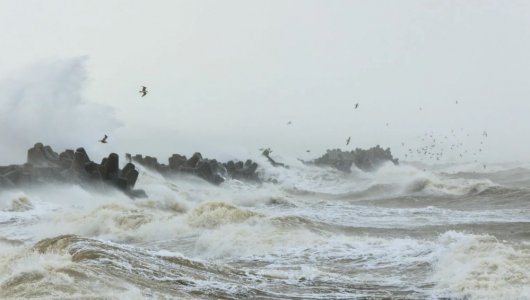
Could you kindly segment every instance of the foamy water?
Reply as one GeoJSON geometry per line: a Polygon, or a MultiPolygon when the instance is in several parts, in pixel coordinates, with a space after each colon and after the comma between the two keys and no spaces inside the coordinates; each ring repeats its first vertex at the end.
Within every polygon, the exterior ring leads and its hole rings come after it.
{"type": "Polygon", "coordinates": [[[341,299],[370,298],[421,299],[530,299],[530,185],[520,178],[530,178],[530,169],[497,166],[491,173],[469,165],[432,171],[406,166],[387,165],[372,174],[356,170],[347,175],[331,169],[306,166],[295,160],[288,160],[291,169],[272,168],[259,156],[261,176],[277,183],[250,184],[233,180],[217,187],[196,178],[185,177],[165,178],[148,170],[142,170],[137,187],[146,190],[150,198],[131,200],[120,193],[89,191],[76,186],[50,186],[0,191],[0,298],[114,298],[118,299],[171,298],[341,299]]]}

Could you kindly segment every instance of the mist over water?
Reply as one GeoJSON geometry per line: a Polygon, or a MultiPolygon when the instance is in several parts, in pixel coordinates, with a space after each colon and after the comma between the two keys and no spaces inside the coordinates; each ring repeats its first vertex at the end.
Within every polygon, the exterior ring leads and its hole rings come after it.
{"type": "MultiPolygon", "coordinates": [[[[258,161],[262,184],[229,179],[218,187],[192,176],[165,177],[139,165],[140,175],[136,187],[146,191],[148,198],[133,200],[118,191],[89,189],[74,185],[49,184],[0,190],[0,298],[195,299],[381,299],[530,299],[530,168],[528,164],[489,163],[485,168],[482,161],[433,165],[404,162],[399,165],[387,164],[372,173],[354,168],[349,174],[327,167],[305,165],[298,158],[273,152],[273,157],[291,168],[274,168],[262,155],[243,146],[233,155],[258,161]]],[[[112,108],[86,100],[82,91],[87,78],[83,57],[34,65],[0,82],[0,165],[24,162],[27,148],[39,140],[60,150],[83,146],[91,156],[101,156],[110,152],[136,151],[119,145],[120,136],[111,134],[126,122],[118,119],[112,108]],[[96,142],[104,134],[109,134],[111,142],[105,147],[96,142]]],[[[154,147],[153,154],[169,151],[154,147]]]]}
{"type": "Polygon", "coordinates": [[[105,133],[109,134],[120,127],[121,122],[117,120],[113,108],[100,104],[88,101],[84,98],[83,89],[87,80],[87,73],[85,69],[85,57],[68,59],[52,60],[31,65],[22,70],[0,79],[0,136],[4,140],[0,144],[0,165],[25,162],[27,149],[37,142],[44,142],[57,148],[62,149],[85,146],[88,151],[98,155],[103,155],[107,151],[100,148],[97,142],[105,133]]]}
{"type": "Polygon", "coordinates": [[[330,299],[383,298],[406,299],[444,298],[457,299],[528,299],[530,271],[530,188],[519,180],[523,176],[530,178],[530,170],[497,165],[497,171],[465,172],[470,166],[449,170],[419,170],[411,166],[386,165],[374,173],[365,173],[356,169],[348,175],[332,169],[304,165],[296,160],[280,157],[291,164],[291,169],[275,168],[267,164],[265,158],[256,156],[262,178],[275,179],[278,183],[251,184],[233,180],[214,186],[195,177],[166,178],[143,167],[136,187],[147,190],[149,198],[132,200],[120,193],[89,191],[77,186],[48,185],[0,191],[0,298],[79,298],[86,297],[128,299],[162,298],[207,299],[229,298],[286,299],[299,298],[330,299]]]}

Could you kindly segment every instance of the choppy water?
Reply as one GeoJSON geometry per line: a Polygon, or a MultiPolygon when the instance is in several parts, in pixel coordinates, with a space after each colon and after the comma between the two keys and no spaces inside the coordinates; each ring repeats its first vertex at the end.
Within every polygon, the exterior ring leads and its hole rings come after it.
{"type": "Polygon", "coordinates": [[[201,298],[212,299],[361,299],[365,298],[418,299],[530,299],[530,169],[524,167],[492,166],[485,170],[479,165],[454,166],[430,171],[419,170],[409,166],[386,166],[374,173],[355,171],[349,176],[333,170],[306,166],[293,159],[291,169],[271,168],[262,160],[262,175],[280,183],[256,185],[231,180],[218,187],[187,177],[167,179],[144,169],[136,187],[146,189],[149,199],[131,200],[119,193],[88,191],[75,186],[46,186],[30,189],[0,191],[0,298],[141,299],[201,298]]]}

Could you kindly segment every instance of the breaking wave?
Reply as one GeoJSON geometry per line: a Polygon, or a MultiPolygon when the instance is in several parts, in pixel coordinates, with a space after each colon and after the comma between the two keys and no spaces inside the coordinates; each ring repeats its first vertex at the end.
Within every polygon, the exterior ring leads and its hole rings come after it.
{"type": "Polygon", "coordinates": [[[219,187],[189,177],[165,178],[140,166],[141,175],[137,185],[148,192],[149,198],[132,200],[118,192],[93,192],[74,185],[45,185],[38,187],[0,191],[0,298],[110,298],[133,299],[178,297],[184,299],[206,298],[217,299],[261,298],[266,299],[300,298],[329,299],[395,298],[400,299],[448,298],[463,299],[525,299],[529,293],[530,250],[528,188],[519,181],[525,170],[514,170],[520,176],[512,176],[509,170],[498,173],[483,173],[478,176],[460,175],[419,170],[412,167],[387,165],[372,174],[356,170],[349,174],[289,161],[291,169],[273,168],[262,162],[261,175],[272,180],[260,184],[229,180],[219,187]]]}

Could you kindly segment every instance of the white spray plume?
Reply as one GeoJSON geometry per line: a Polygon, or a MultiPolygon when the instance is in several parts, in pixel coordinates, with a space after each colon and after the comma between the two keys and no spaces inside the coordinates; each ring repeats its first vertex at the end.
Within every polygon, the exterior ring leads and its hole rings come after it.
{"type": "Polygon", "coordinates": [[[116,119],[113,109],[107,106],[87,101],[83,97],[81,92],[87,78],[87,73],[84,66],[87,57],[77,57],[70,59],[56,60],[32,65],[0,81],[0,165],[10,163],[20,163],[25,161],[26,150],[38,141],[50,145],[57,151],[61,151],[66,148],[85,147],[87,151],[94,150],[97,154],[97,140],[120,126],[120,122],[116,119]]]}

